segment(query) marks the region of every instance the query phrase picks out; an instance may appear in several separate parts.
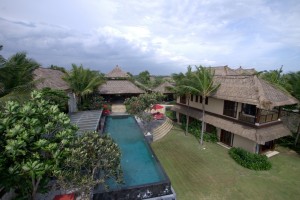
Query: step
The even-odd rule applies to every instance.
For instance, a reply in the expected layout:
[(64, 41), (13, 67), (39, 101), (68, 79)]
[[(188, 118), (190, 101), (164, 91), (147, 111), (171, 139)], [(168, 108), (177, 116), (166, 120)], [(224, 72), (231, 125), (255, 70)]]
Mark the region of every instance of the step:
[(170, 124), (167, 120), (166, 122), (154, 130), (153, 133), (157, 133), (160, 132), (171, 125), (173, 124)]
[(167, 129), (170, 129), (173, 125), (168, 123), (164, 125), (163, 125), (158, 129), (157, 129), (154, 131), (153, 132), (154, 134), (159, 133)]
[(159, 127), (153, 131), (153, 140), (156, 141), (162, 138), (171, 130), (173, 126), (173, 122), (169, 119), (167, 118), (166, 122)]

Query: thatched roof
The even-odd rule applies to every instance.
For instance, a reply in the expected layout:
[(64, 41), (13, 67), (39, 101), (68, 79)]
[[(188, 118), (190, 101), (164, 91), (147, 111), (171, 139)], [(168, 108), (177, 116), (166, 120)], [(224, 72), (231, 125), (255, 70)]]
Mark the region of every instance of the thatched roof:
[[(291, 133), (288, 128), (287, 128), (281, 123), (271, 126), (254, 128), (231, 120), (222, 118), (212, 115), (208, 113), (205, 113), (205, 117), (204, 120), (205, 122), (214, 126), (225, 130), (241, 136), (255, 142), (259, 144), (263, 144), (266, 142), (277, 139), (281, 137), (291, 135)], [(173, 110), (192, 117), (199, 120), (202, 120), (202, 111), (190, 107), (189, 109), (185, 106), (180, 105), (176, 105), (171, 108)]]
[(299, 102), (295, 98), (263, 80), (254, 75), (248, 76), (239, 75), (231, 76), (221, 76), (215, 75), (214, 79), (216, 83), (220, 83), (221, 84), (218, 90), (211, 96), (215, 98), (227, 100), (256, 105), (258, 108), (265, 109), (271, 109), (276, 106), (279, 106), (296, 104)]
[(100, 86), (98, 90), (99, 90), (100, 94), (138, 94), (145, 93), (144, 91), (139, 88), (131, 82), (127, 80), (108, 80), (108, 81)]
[(237, 69), (232, 69), (227, 66), (220, 66), (216, 67), (209, 67), (215, 71), (215, 75), (218, 76), (227, 76), (244, 75), (252, 75), (256, 74), (256, 70), (252, 68), (253, 69), (245, 69), (241, 67), (240, 67)]
[(126, 78), (131, 77), (125, 72), (117, 65), (114, 69), (107, 74), (106, 73), (105, 77), (110, 78)]
[(250, 69), (243, 69), (241, 66), (237, 69), (235, 69), (235, 72), (240, 75), (253, 75), (257, 73), (257, 72), (254, 68)]
[(167, 89), (169, 87), (174, 87), (171, 83), (167, 82), (164, 82), (158, 86), (157, 87), (153, 89), (153, 91), (162, 93), (163, 94), (170, 94), (175, 93)]
[(68, 90), (69, 88), (68, 84), (62, 79), (64, 73), (58, 70), (51, 69), (47, 68), (37, 68), (34, 72), (34, 80), (40, 80), (36, 86), (37, 89), (41, 89), (47, 87), (54, 89), (64, 90)]

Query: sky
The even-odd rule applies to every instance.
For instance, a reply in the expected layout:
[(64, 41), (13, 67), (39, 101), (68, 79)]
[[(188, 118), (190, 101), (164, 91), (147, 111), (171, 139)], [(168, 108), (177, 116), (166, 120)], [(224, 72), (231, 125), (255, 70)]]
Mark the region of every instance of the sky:
[(0, 0), (0, 44), (3, 48), (0, 54), (7, 58), (20, 51), (25, 51), (28, 57), (34, 59), (43, 67), (55, 65), (71, 69), (72, 63), (105, 73), (109, 72), (117, 65), (126, 71), (135, 75), (147, 69), (152, 75), (168, 75), (172, 73), (185, 72), (188, 65), (219, 66), (254, 68), (259, 71), (266, 70), (274, 70), (283, 66), (284, 72), (300, 71), (300, 0), (294, 0), (150, 0), (129, 0), (125, 1), (121, 0)]

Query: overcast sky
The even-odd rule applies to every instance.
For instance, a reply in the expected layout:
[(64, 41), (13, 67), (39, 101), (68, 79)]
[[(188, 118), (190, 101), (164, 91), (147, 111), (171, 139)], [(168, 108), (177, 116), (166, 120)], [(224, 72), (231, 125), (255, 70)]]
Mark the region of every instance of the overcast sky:
[(48, 67), (52, 64), (70, 69), (72, 63), (80, 65), (106, 73), (112, 69), (115, 65), (119, 65), (125, 71), (137, 74), (147, 69), (151, 74), (166, 75), (179, 72), (185, 72), (188, 65), (220, 66), (228, 65), (233, 68), (241, 66), (245, 68), (254, 68), (259, 71), (277, 69), (282, 65), (285, 72), (300, 70), (300, 0), (170, 0), (153, 0), (149, 1), (131, 0), (42, 0), (0, 0), (0, 42), (4, 47), (0, 54), (7, 58), (19, 51), (26, 51), (28, 56), (34, 59), (44, 67)]

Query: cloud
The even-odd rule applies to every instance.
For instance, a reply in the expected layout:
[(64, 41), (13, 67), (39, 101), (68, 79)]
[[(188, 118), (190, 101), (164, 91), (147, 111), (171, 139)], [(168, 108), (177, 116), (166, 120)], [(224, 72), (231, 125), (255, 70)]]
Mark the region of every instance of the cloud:
[(53, 64), (68, 67), (73, 63), (85, 65), (103, 72), (107, 72), (117, 64), (134, 74), (147, 70), (153, 73), (169, 74), (174, 72), (185, 71), (187, 65), (228, 65), (232, 67), (241, 66), (261, 69), (273, 69), (282, 65), (287, 66), (287, 70), (298, 70), (300, 58), (300, 26), (298, 22), (300, 5), (297, 1), (268, 1), (254, 0), (250, 1), (226, 0), (194, 1), (190, 0), (158, 1), (142, 1), (134, 0), (125, 2), (121, 1), (105, 1), (91, 0), (83, 2), (79, 1), (68, 1), (38, 2), (31, 0), (17, 4), (13, 1), (4, 0), (4, 6), (0, 7), (0, 25), (2, 29), (0, 36), (0, 41), (4, 46), (2, 54), (8, 56), (19, 51), (27, 51), (29, 56), (34, 58), (44, 66)]

